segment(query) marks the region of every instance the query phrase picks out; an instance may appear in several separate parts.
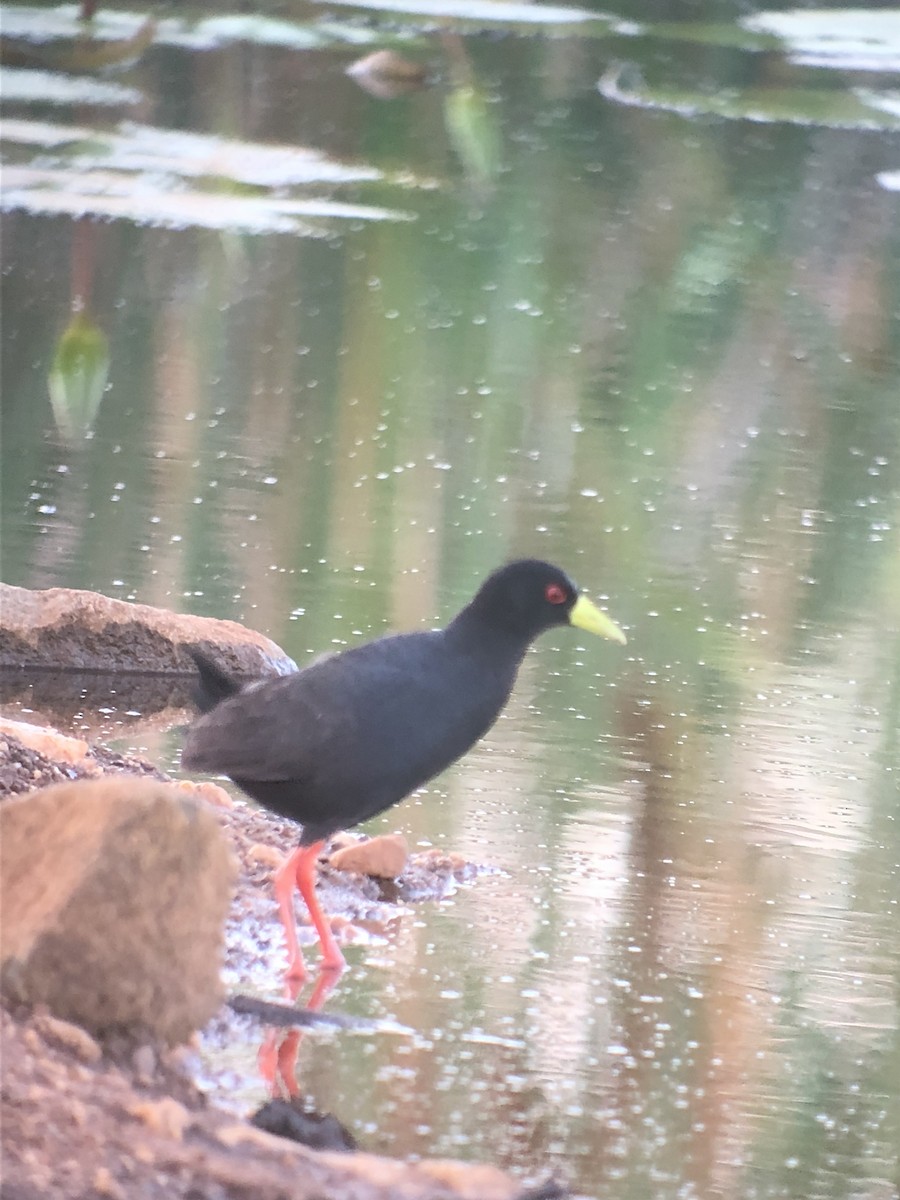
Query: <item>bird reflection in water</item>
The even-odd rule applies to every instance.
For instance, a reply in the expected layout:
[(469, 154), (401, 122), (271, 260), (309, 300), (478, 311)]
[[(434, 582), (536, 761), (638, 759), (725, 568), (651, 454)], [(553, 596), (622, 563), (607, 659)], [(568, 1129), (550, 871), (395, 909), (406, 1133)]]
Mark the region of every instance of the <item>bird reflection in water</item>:
[[(260, 1047), (257, 1060), (260, 1071), (266, 1083), (270, 1096), (274, 1099), (292, 1100), (301, 1097), (296, 1077), (296, 1065), (304, 1030), (296, 1025), (287, 1028), (271, 1025)], [(338, 981), (341, 972), (320, 972), (305, 1008), (305, 1013), (320, 1013)], [(290, 978), (285, 981), (285, 997), (295, 1004), (302, 985), (302, 980)]]
[[(271, 1098), (251, 1116), (251, 1123), (269, 1133), (301, 1143), (314, 1149), (355, 1151), (358, 1145), (350, 1130), (332, 1114), (315, 1111), (303, 1095), (297, 1080), (296, 1068), (304, 1030), (296, 1024), (285, 1027), (286, 1022), (302, 1020), (305, 1025), (316, 1023), (311, 1017), (320, 1013), (337, 982), (340, 973), (321, 972), (305, 1008), (296, 1010), (293, 1015), (287, 1006), (259, 1006), (264, 1011), (268, 1007), (270, 1017), (276, 1015), (276, 1009), (281, 1011), (280, 1024), (270, 1025), (258, 1052), (258, 1064)], [(286, 999), (295, 1004), (302, 984), (301, 980), (287, 980), (285, 986)], [(323, 1017), (322, 1023), (335, 1024), (338, 1019)]]

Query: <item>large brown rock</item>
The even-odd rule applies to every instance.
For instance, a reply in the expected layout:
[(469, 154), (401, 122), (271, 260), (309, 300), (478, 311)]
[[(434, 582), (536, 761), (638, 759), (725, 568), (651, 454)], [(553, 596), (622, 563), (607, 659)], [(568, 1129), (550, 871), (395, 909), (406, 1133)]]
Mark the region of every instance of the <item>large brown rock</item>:
[(286, 674), (297, 667), (272, 640), (233, 622), (184, 614), (110, 598), (93, 592), (62, 588), (36, 591), (0, 583), (0, 667), (194, 674), (196, 669), (186, 649), (193, 645), (212, 652), (226, 670), (246, 675)]
[(0, 808), (3, 922), (0, 931), (0, 987), (8, 998), (31, 1004), (44, 1002), (52, 1013), (99, 1034), (117, 1030), (150, 1033), (174, 1045), (210, 1018), (221, 1002), (220, 970), (224, 928), (235, 870), (224, 836), (213, 812), (172, 785), (149, 780), (120, 777), (61, 784), (7, 800)]

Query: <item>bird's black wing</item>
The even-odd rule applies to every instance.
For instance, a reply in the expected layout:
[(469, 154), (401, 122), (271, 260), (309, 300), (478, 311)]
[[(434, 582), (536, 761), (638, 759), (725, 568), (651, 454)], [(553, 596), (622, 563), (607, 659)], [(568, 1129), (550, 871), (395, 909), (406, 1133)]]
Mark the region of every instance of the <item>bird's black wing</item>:
[[(187, 734), (181, 760), (186, 768), (224, 774), (232, 778), (261, 781), (313, 781), (324, 772), (340, 776), (344, 759), (373, 751), (371, 730), (380, 728), (387, 739), (397, 735), (386, 698), (402, 690), (411, 709), (416, 705), (415, 691), (434, 686), (427, 664), (431, 656), (431, 634), (408, 634), (379, 640), (322, 660), (296, 674), (258, 683), (223, 701), (196, 721)], [(420, 670), (409, 671), (409, 654)]]

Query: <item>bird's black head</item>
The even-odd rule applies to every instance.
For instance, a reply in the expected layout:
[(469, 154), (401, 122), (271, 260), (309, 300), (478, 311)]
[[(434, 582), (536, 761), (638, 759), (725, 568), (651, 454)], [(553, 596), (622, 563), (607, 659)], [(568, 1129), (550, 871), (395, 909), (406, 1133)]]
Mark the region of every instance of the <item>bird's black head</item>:
[(572, 624), (596, 634), (624, 642), (624, 636), (619, 628), (584, 596), (580, 596), (574, 583), (561, 569), (541, 560), (525, 559), (512, 562), (494, 572), (484, 583), (465, 612), (499, 630), (503, 630), (518, 638), (532, 640), (545, 630), (557, 625)]

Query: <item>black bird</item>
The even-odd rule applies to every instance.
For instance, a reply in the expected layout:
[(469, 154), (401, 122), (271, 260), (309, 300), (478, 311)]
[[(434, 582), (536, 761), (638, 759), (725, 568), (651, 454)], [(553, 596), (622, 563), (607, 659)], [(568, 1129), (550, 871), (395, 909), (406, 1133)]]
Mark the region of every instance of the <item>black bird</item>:
[(582, 594), (563, 571), (543, 561), (515, 560), (491, 574), (474, 597), (443, 630), (389, 635), (320, 660), (297, 673), (240, 686), (200, 651), (191, 651), (200, 673), (199, 718), (187, 734), (182, 761), (187, 768), (224, 774), (261, 805), (303, 825), (299, 845), (275, 875), (275, 892), (286, 934), (290, 961), (288, 977), (303, 978), (306, 970), (297, 940), (292, 896), (295, 884), (306, 902), (321, 943), (323, 969), (339, 969), (345, 962), (315, 895), (315, 863), (326, 839), (389, 808), (463, 755), (494, 723), (509, 696), (525, 652), (538, 635), (551, 627), (568, 624), (623, 643), (627, 640), (617, 625)]

